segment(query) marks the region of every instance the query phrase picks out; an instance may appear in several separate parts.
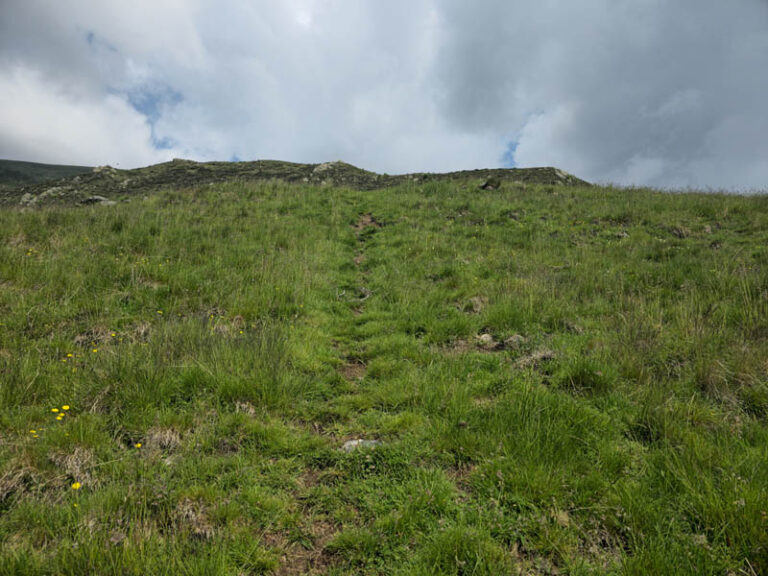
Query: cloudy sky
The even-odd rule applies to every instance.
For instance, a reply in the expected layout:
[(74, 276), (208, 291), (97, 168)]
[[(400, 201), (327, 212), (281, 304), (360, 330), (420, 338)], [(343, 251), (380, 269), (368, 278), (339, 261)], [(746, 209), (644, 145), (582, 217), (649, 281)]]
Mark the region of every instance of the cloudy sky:
[(329, 0), (0, 0), (0, 158), (57, 163), (134, 167), (181, 157), (202, 160), (279, 159), (311, 163), (339, 159), (379, 172), (443, 171), (484, 167), (557, 166), (591, 181), (671, 187), (768, 189), (768, 0)]

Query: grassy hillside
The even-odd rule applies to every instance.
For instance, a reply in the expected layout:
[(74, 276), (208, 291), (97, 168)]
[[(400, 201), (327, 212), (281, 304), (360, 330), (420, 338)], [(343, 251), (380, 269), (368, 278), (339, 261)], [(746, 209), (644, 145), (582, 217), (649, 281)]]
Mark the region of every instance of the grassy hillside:
[(78, 166), (55, 165), (0, 159), (0, 186), (14, 186), (26, 184), (34, 184), (69, 177), (71, 177), (90, 172), (93, 168)]
[(266, 182), (274, 180), (323, 186), (343, 186), (361, 190), (370, 190), (388, 188), (407, 183), (419, 183), (441, 181), (465, 181), (469, 179), (491, 182), (495, 189), (502, 181), (532, 184), (590, 186), (587, 182), (553, 167), (514, 169), (483, 169), (439, 174), (423, 173), (392, 175), (374, 173), (340, 161), (317, 164), (304, 164), (271, 160), (244, 162), (199, 162), (177, 159), (169, 162), (130, 170), (122, 170), (107, 166), (95, 168), (87, 174), (78, 175), (54, 183), (46, 182), (30, 185), (0, 188), (0, 205), (14, 205), (28, 207), (48, 205), (70, 205), (85, 202), (94, 195), (114, 201), (152, 194), (161, 190), (235, 182)]
[[(505, 184), (492, 192), (458, 182), (406, 183), (386, 191), (243, 182), (167, 191), (111, 206), (0, 210), (0, 574), (174, 574), (762, 574), (768, 567), (768, 197), (669, 195), (649, 191)], [(349, 440), (379, 441), (345, 452)]]

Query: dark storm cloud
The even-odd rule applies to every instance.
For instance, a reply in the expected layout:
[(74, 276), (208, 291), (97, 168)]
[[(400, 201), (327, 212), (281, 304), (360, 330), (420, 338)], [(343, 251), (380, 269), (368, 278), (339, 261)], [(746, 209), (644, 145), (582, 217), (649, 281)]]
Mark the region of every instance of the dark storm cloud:
[(438, 75), (446, 93), (440, 107), (453, 125), (463, 130), (505, 134), (518, 141), (514, 158), (519, 165), (555, 164), (591, 179), (655, 185), (746, 187), (768, 187), (768, 109), (765, 103), (768, 92), (768, 3), (758, 0), (724, 3), (713, 0), (541, 2), (480, 0), (470, 3), (455, 1), (443, 3), (444, 35)]

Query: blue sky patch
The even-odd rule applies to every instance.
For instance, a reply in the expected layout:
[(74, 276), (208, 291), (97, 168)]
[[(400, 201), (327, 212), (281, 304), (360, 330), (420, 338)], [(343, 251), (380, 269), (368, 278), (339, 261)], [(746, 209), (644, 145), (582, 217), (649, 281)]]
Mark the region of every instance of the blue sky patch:
[(160, 138), (156, 137), (153, 127), (152, 140), (152, 144), (155, 149), (160, 150), (166, 150), (171, 149), (177, 146), (178, 142), (171, 138), (167, 137)]
[(172, 149), (179, 144), (176, 140), (166, 136), (161, 138), (156, 131), (156, 125), (165, 111), (181, 103), (184, 99), (182, 93), (165, 84), (146, 85), (126, 90), (109, 89), (109, 92), (125, 99), (136, 111), (145, 116), (150, 126), (152, 146), (158, 150)]
[(507, 146), (507, 148), (502, 157), (502, 163), (505, 168), (516, 168), (515, 153), (518, 146), (518, 141), (510, 141)]
[(175, 106), (183, 101), (183, 95), (169, 86), (165, 85), (157, 87), (142, 87), (130, 90), (125, 93), (129, 104), (136, 110), (145, 116), (153, 126), (160, 117), (164, 109)]

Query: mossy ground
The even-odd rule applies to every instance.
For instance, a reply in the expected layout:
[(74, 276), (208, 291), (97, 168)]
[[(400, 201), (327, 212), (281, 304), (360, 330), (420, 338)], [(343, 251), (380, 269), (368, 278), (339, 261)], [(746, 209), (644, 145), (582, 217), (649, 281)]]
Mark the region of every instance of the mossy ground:
[[(768, 199), (610, 189), (504, 185), (493, 192), (458, 182), (434, 182), (366, 192), (270, 182), (224, 184), (159, 193), (116, 206), (0, 211), (0, 574), (689, 574), (766, 573), (768, 565)], [(381, 440), (377, 448), (346, 453), (338, 448), (353, 437)]]

